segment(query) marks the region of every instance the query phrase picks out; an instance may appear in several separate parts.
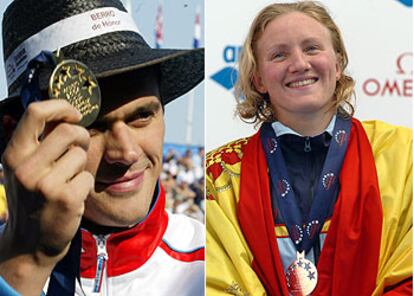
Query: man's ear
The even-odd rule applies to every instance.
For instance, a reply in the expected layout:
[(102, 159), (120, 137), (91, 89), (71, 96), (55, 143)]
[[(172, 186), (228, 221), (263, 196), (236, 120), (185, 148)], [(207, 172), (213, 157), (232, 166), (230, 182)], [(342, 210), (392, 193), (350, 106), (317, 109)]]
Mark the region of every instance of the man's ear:
[(1, 117), (2, 127), (4, 134), (4, 136), (7, 143), (11, 138), (17, 126), (17, 121), (13, 116), (6, 114)]
[(262, 79), (259, 73), (257, 71), (253, 74), (252, 79), (252, 81), (255, 88), (259, 93), (263, 94), (267, 93), (267, 89), (263, 83)]

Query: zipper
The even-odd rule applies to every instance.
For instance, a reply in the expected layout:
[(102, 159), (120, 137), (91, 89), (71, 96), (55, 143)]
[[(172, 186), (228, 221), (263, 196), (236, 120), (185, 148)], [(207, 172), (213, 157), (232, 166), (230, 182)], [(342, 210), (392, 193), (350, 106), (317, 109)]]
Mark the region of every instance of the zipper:
[(305, 136), (305, 145), (304, 150), (305, 152), (309, 152), (311, 151), (311, 147), (310, 138), (308, 135), (306, 138)]
[[(308, 194), (309, 194), (309, 197), (308, 197), (310, 201), (313, 201), (314, 195), (314, 174), (315, 164), (313, 160), (313, 158), (310, 152), (312, 151), (311, 146), (310, 137), (308, 136), (306, 137), (305, 138), (305, 145), (304, 149), (307, 167), (307, 170), (310, 171), (310, 182), (309, 184), (310, 186)], [(311, 206), (307, 209), (306, 217), (310, 215), (309, 214)], [(308, 204), (308, 203), (309, 202), (305, 203)]]
[(93, 292), (96, 293), (100, 293), (102, 289), (103, 285), (103, 281), (106, 276), (106, 267), (108, 259), (108, 255), (107, 253), (106, 246), (107, 236), (102, 235), (98, 235), (96, 238), (97, 248), (97, 266), (94, 283)]

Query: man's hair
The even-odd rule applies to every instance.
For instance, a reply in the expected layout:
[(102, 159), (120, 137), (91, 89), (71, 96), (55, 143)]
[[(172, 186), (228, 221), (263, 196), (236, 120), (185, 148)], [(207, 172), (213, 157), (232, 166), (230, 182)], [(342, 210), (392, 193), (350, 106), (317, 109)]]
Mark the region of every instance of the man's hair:
[(324, 26), (329, 30), (333, 46), (336, 53), (340, 67), (341, 74), (336, 86), (334, 93), (335, 101), (332, 105), (341, 114), (348, 117), (353, 115), (354, 109), (350, 101), (354, 93), (354, 79), (344, 73), (348, 63), (348, 58), (347, 54), (340, 30), (334, 22), (325, 7), (320, 3), (313, 1), (302, 1), (293, 3), (276, 3), (268, 6), (261, 10), (254, 20), (242, 48), (239, 63), (239, 75), (235, 87), (235, 92), (238, 103), (236, 112), (242, 120), (254, 123), (258, 123), (266, 121), (274, 121), (275, 119), (269, 99), (268, 95), (259, 93), (255, 88), (253, 82), (253, 75), (258, 71), (257, 50), (257, 42), (269, 23), (279, 16), (287, 13), (296, 12), (300, 12), (314, 19)]

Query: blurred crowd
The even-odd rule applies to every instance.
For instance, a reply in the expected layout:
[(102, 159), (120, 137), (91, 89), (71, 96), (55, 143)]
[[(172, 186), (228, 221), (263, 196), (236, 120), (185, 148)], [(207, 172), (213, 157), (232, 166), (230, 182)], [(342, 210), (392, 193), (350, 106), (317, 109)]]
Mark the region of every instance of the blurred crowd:
[(172, 213), (183, 214), (204, 222), (205, 203), (204, 194), (204, 148), (200, 147), (199, 148), (187, 149), (182, 153), (175, 149), (170, 147), (164, 154), (163, 165), (163, 170), (161, 174), (161, 181), (166, 193), (166, 209)]

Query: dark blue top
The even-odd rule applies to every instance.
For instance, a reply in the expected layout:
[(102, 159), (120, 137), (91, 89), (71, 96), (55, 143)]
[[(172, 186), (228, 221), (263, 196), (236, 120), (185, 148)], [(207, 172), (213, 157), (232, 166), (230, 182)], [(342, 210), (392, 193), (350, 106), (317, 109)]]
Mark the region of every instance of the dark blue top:
[[(279, 144), (280, 144), (291, 184), (297, 200), (302, 216), (306, 220), (313, 201), (315, 188), (320, 176), (332, 136), (327, 131), (322, 134), (314, 137), (304, 137), (292, 134), (284, 134), (278, 137)], [(284, 224), (283, 213), (279, 212), (281, 214), (276, 217), (275, 224)], [(332, 216), (336, 198), (330, 207), (328, 217)]]

